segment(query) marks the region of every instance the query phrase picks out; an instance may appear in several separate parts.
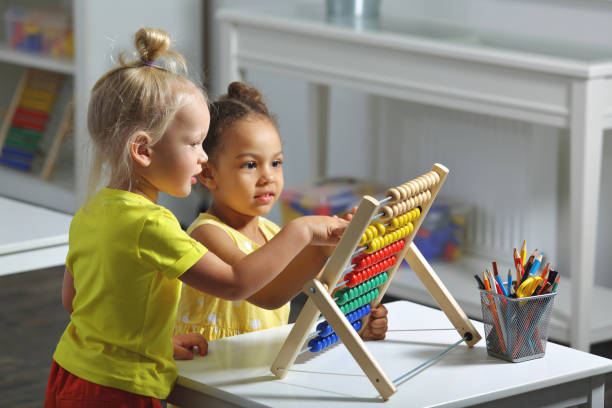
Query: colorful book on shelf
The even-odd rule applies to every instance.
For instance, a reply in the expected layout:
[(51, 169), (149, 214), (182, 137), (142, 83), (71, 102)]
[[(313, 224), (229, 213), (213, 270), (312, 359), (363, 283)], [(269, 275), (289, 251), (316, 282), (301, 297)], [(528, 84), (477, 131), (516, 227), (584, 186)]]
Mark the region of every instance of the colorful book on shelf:
[(26, 69), (18, 83), (12, 99), (0, 128), (0, 164), (24, 171), (31, 171), (33, 161), (40, 152), (40, 143), (47, 128), (54, 108), (63, 77), (59, 74), (31, 69)]

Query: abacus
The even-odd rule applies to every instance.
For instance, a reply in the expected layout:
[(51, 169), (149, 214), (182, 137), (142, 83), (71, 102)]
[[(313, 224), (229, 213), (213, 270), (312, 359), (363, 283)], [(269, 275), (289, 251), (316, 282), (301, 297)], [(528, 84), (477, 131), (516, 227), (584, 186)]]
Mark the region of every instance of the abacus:
[[(387, 191), (383, 200), (379, 201), (367, 195), (363, 197), (348, 227), (326, 265), (319, 279), (312, 279), (303, 288), (308, 298), (295, 323), (271, 368), (272, 373), (278, 378), (284, 378), (300, 353), (308, 351), (316, 353), (341, 340), (385, 401), (398, 390), (368, 350), (358, 333), (367, 326), (371, 306), (380, 302), (401, 262), (404, 258), (462, 337), (453, 347), (464, 341), (470, 348), (482, 338), (457, 303), (412, 241), (429, 210), (448, 174), (448, 169), (440, 164), (434, 164), (432, 170), (414, 179)], [(310, 333), (320, 314), (327, 320), (317, 324), (317, 333)]]

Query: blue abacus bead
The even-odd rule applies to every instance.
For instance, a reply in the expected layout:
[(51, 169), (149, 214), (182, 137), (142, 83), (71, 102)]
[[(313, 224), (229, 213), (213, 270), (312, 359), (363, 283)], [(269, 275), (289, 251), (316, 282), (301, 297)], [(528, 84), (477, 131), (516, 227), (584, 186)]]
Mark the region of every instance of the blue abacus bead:
[(320, 351), (321, 349), (321, 342), (317, 340), (320, 338), (318, 337), (309, 341), (308, 345), (310, 350), (312, 353), (316, 353)]
[(331, 337), (332, 343), (333, 344), (337, 343), (339, 340), (339, 338), (337, 334), (335, 333), (333, 333)]
[[(319, 324), (317, 327), (318, 332), (320, 337), (325, 337), (329, 335), (333, 330), (329, 324), (328, 322), (321, 322), (325, 324), (323, 325)], [(320, 329), (319, 331), (319, 326), (322, 326)]]
[(360, 330), (362, 326), (362, 321), (360, 320), (358, 320), (353, 323), (354, 330), (358, 331)]
[(365, 315), (369, 314), (371, 310), (371, 305), (368, 303), (369, 304), (365, 305), (366, 310)]
[(325, 326), (326, 326), (330, 325), (327, 323), (329, 322), (323, 321), (316, 326), (316, 330), (318, 331), (322, 331), (325, 330)]
[(324, 341), (324, 345), (323, 347), (324, 349), (327, 348), (331, 345), (331, 337), (333, 336), (328, 336), (323, 339)]
[(370, 306), (371, 305), (367, 304), (366, 305), (359, 309), (359, 318), (361, 318), (368, 314), (370, 310)]

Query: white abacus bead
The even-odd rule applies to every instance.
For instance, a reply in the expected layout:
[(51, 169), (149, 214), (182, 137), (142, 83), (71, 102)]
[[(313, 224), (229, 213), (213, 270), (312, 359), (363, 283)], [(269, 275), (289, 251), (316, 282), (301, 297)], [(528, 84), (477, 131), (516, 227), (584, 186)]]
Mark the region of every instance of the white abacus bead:
[(392, 188), (388, 190), (387, 191), (385, 195), (388, 197), (391, 197), (391, 199), (393, 202), (397, 201), (401, 198), (401, 194), (399, 190), (396, 188)]
[(427, 179), (428, 188), (432, 187), (435, 183), (435, 179), (434, 179), (432, 174), (430, 173), (432, 172), (429, 172), (425, 174), (426, 181)]
[(384, 214), (383, 218), (389, 218), (393, 217), (393, 211), (391, 206), (387, 205), (386, 205), (382, 207), (382, 210)]
[(417, 182), (416, 184), (414, 180), (412, 180), (408, 182), (408, 184), (410, 187), (411, 192), (411, 196), (417, 193), (418, 191), (418, 187)]
[(419, 179), (420, 187), (420, 191), (422, 191), (427, 188), (427, 184), (425, 180), (421, 175), (418, 179)]

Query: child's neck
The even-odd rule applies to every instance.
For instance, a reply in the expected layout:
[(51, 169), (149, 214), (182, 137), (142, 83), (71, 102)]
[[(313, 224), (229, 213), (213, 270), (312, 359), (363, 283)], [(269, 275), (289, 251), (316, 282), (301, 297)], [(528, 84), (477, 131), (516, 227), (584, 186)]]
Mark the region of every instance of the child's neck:
[(129, 182), (119, 183), (111, 181), (107, 186), (108, 188), (128, 191), (142, 196), (148, 199), (154, 203), (157, 203), (158, 197), (158, 190), (144, 183), (134, 182)]
[(265, 238), (259, 228), (259, 216), (248, 215), (237, 212), (230, 208), (225, 206), (220, 206), (213, 201), (207, 212), (208, 213), (216, 217), (224, 223), (246, 236), (246, 237), (259, 244), (265, 243)]

